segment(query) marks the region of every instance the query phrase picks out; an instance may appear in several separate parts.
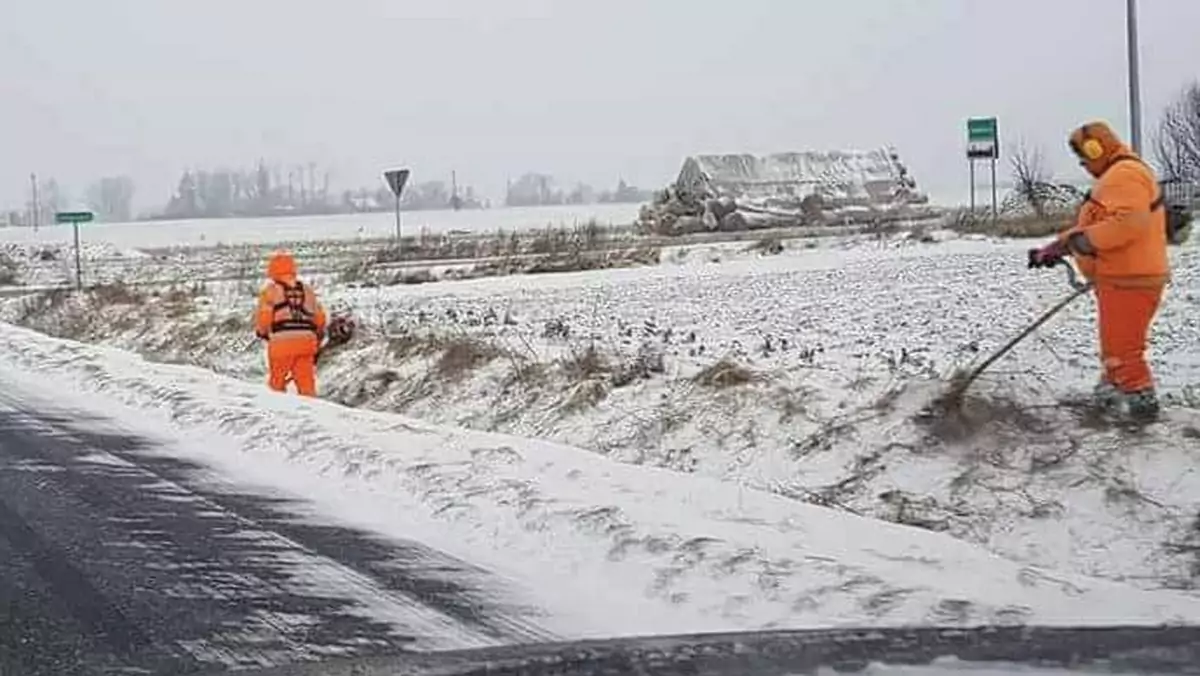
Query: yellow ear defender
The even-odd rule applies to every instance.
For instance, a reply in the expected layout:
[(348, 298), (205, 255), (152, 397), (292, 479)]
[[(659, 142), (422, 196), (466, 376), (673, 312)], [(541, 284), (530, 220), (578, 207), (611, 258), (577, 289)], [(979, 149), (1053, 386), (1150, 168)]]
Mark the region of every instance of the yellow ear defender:
[(1081, 142), (1078, 149), (1079, 154), (1088, 161), (1095, 161), (1101, 158), (1104, 154), (1104, 147), (1100, 141), (1090, 136), (1089, 129), (1087, 125), (1080, 128), (1081, 136)]

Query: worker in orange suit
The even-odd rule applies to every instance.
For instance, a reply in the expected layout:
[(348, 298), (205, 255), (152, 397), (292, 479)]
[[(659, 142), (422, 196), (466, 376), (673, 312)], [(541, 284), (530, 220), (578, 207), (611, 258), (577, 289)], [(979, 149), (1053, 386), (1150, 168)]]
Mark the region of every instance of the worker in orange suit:
[(316, 396), (316, 358), (326, 327), (326, 314), (313, 289), (298, 279), (295, 259), (287, 252), (276, 252), (270, 257), (267, 267), (268, 282), (260, 292), (255, 318), (255, 332), (258, 337), (266, 342), (269, 387), (276, 391), (285, 391), (288, 381), (294, 380), (298, 393), (304, 396)]
[(1170, 278), (1166, 210), (1155, 172), (1103, 122), (1090, 122), (1075, 130), (1069, 137), (1069, 145), (1095, 183), (1078, 213), (1075, 224), (1059, 235), (1053, 243), (1030, 253), (1031, 267), (1051, 266), (1070, 255), (1083, 275), (1093, 283), (1098, 310), (1099, 338), (1103, 372), (1096, 391), (1098, 404), (1142, 423), (1156, 420), (1161, 412), (1146, 354), (1150, 329)]

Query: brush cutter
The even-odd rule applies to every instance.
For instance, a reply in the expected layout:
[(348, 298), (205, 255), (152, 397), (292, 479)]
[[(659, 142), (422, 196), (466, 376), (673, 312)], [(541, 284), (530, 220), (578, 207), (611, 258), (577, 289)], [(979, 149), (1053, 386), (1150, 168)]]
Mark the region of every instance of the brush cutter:
[[(340, 315), (332, 318), (326, 331), (325, 339), (319, 347), (313, 358), (314, 366), (318, 364), (323, 353), (348, 343), (353, 337), (356, 327), (353, 318), (347, 315)], [(294, 381), (294, 377), (290, 373), (285, 383), (285, 387)]]
[[(339, 347), (347, 343), (353, 338), (356, 328), (356, 323), (350, 315), (339, 315), (332, 318), (327, 329), (325, 339), (314, 356), (314, 366), (318, 363), (323, 353), (331, 349)], [(264, 339), (257, 336), (246, 349), (252, 349), (253, 345)], [(285, 387), (295, 380), (290, 374), (285, 382)]]
[[(1079, 297), (1093, 288), (1091, 283), (1080, 281), (1074, 265), (1067, 258), (1060, 258), (1045, 267), (1063, 267), (1066, 272), (1068, 284), (1072, 293), (1047, 310), (1032, 323), (998, 349), (965, 376), (956, 380), (952, 385), (951, 390), (943, 397), (942, 402), (952, 402), (961, 399), (967, 389), (989, 368), (1049, 320)], [(1037, 250), (1030, 250), (1031, 261)]]

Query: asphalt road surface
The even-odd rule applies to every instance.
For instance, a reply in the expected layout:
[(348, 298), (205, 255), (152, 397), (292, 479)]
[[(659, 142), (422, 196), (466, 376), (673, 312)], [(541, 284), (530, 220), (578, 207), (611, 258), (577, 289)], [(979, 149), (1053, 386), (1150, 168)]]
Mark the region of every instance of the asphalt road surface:
[(532, 611), (494, 604), (496, 582), (485, 572), (416, 543), (389, 541), (340, 527), (306, 523), (289, 513), (289, 501), (215, 486), (209, 469), (171, 458), (159, 442), (114, 430), (113, 424), (77, 410), (63, 410), (15, 391), (0, 373), (0, 676), (55, 674), (180, 674), (226, 668), (280, 665), (335, 656), (373, 656), (415, 651), (480, 647), (551, 638), (524, 618)]

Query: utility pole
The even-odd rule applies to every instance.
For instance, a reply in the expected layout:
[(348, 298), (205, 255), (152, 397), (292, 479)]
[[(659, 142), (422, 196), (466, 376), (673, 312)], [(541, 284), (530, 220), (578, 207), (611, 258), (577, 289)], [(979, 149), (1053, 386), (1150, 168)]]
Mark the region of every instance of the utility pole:
[(32, 191), (31, 215), (33, 228), (35, 232), (38, 230), (40, 217), (40, 204), (38, 184), (36, 173), (31, 173), (30, 176)]
[(1131, 130), (1130, 131), (1131, 144), (1135, 154), (1141, 155), (1142, 147), (1142, 134), (1140, 92), (1138, 34), (1136, 0), (1126, 0), (1126, 19), (1128, 58), (1129, 112)]

